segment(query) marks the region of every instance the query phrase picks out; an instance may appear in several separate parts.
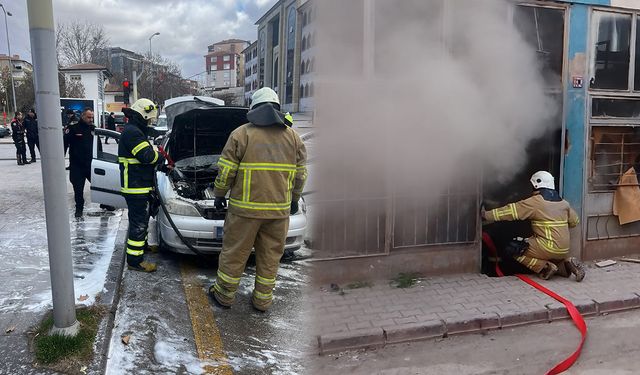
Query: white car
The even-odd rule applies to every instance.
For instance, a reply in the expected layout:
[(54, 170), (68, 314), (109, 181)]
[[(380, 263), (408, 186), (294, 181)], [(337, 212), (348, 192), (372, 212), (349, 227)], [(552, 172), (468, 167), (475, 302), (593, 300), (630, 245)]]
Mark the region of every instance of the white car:
[[(217, 160), (230, 134), (234, 129), (247, 122), (246, 116), (247, 108), (224, 106), (222, 101), (213, 98), (192, 96), (171, 99), (165, 102), (165, 111), (167, 115), (168, 132), (161, 143), (175, 164), (174, 172), (168, 175), (157, 171), (157, 189), (173, 221), (187, 242), (202, 253), (215, 253), (221, 250), (225, 212), (218, 212), (214, 207), (214, 199), (207, 188), (212, 184), (218, 172)], [(120, 178), (117, 156), (103, 151), (100, 137), (107, 136), (119, 139), (119, 133), (103, 129), (95, 129), (92, 169), (91, 197), (93, 202), (109, 205), (119, 208), (126, 208), (126, 203), (120, 192)], [(177, 253), (193, 254), (190, 249), (184, 244), (175, 232), (161, 208), (157, 217), (157, 229), (159, 245)], [(299, 249), (303, 244), (307, 221), (305, 204), (301, 201), (301, 208), (297, 214), (291, 215), (285, 248), (290, 251)]]

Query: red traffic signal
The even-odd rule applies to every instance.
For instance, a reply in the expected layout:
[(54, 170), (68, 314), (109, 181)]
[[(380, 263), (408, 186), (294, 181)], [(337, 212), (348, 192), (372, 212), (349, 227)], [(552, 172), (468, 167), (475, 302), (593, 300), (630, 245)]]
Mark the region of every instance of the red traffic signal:
[(128, 89), (130, 86), (130, 84), (128, 80), (126, 80), (122, 82), (122, 85), (124, 89)]

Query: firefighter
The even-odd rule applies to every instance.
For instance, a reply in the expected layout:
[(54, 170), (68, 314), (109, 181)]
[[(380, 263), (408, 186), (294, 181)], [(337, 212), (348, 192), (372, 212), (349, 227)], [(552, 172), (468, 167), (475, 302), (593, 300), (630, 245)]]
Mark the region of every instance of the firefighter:
[(306, 149), (298, 134), (286, 124), (284, 115), (280, 110), (279, 98), (271, 88), (261, 88), (253, 94), (250, 110), (247, 114), (248, 123), (239, 127), (231, 133), (218, 162), (219, 172), (214, 184), (215, 206), (220, 210), (227, 206), (226, 196), (229, 191), (229, 206), (224, 225), (223, 249), (220, 255), (216, 281), (208, 290), (219, 306), (230, 307), (234, 302), (240, 279), (251, 251), (255, 247), (256, 265), (256, 276), (252, 299), (253, 306), (260, 311), (266, 311), (271, 306), (279, 263), (284, 251), (290, 215), (296, 213), (306, 177)]
[(168, 167), (163, 167), (164, 157), (156, 151), (148, 140), (148, 134), (154, 125), (158, 114), (157, 107), (150, 99), (140, 98), (129, 108), (123, 108), (123, 112), (128, 119), (121, 136), (118, 148), (118, 160), (120, 165), (121, 183), (121, 191), (127, 203), (128, 209), (129, 227), (126, 248), (128, 269), (146, 272), (154, 272), (157, 268), (156, 264), (144, 261), (144, 253), (147, 248), (147, 233), (150, 214), (150, 204), (154, 183), (154, 174), (157, 165), (161, 166), (160, 170)]
[(534, 190), (533, 195), (527, 199), (488, 211), (482, 210), (481, 216), (489, 223), (501, 221), (530, 220), (532, 226), (533, 236), (526, 239), (515, 239), (507, 246), (506, 253), (513, 256), (519, 262), (546, 280), (557, 273), (568, 278), (573, 274), (578, 282), (582, 281), (586, 275), (583, 265), (574, 257), (568, 257), (570, 242), (569, 228), (575, 227), (579, 222), (579, 218), (567, 201), (563, 200), (555, 189), (554, 177), (547, 171), (539, 171), (532, 175), (531, 180)]

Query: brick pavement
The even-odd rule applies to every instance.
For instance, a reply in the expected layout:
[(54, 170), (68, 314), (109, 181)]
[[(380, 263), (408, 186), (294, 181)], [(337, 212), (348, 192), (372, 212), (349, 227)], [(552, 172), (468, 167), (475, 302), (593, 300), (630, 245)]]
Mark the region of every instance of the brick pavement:
[[(457, 334), (504, 328), (533, 323), (548, 322), (569, 317), (563, 305), (514, 277), (494, 278), (479, 274), (456, 275), (424, 278), (411, 288), (401, 289), (391, 286), (388, 281), (379, 281), (368, 287), (353, 289), (344, 288), (342, 293), (323, 288), (312, 293), (310, 306), (315, 318), (314, 334), (318, 340), (318, 348), (321, 353), (327, 353), (350, 349), (382, 346), (386, 344), (441, 337)], [(601, 269), (588, 265), (587, 276), (583, 282), (578, 283), (571, 279), (556, 277), (549, 281), (535, 280), (573, 302), (585, 316), (637, 308), (640, 308), (640, 264), (620, 262), (613, 266)]]

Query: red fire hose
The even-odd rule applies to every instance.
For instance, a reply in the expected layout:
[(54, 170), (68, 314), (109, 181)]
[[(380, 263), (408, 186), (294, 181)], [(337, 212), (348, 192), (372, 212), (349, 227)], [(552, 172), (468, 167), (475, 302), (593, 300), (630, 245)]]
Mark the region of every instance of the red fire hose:
[[(587, 326), (582, 316), (573, 304), (568, 300), (541, 285), (524, 275), (516, 275), (519, 279), (560, 302), (564, 304), (575, 325), (581, 334), (581, 340), (575, 352), (554, 367), (545, 374), (549, 375), (553, 375), (562, 373), (571, 367), (579, 357), (587, 335)], [(497, 259), (498, 256), (497, 249), (490, 236), (485, 232), (483, 232), (482, 237), (484, 243), (487, 247), (492, 256), (493, 256)], [(504, 276), (496, 259), (496, 274), (500, 277)]]

